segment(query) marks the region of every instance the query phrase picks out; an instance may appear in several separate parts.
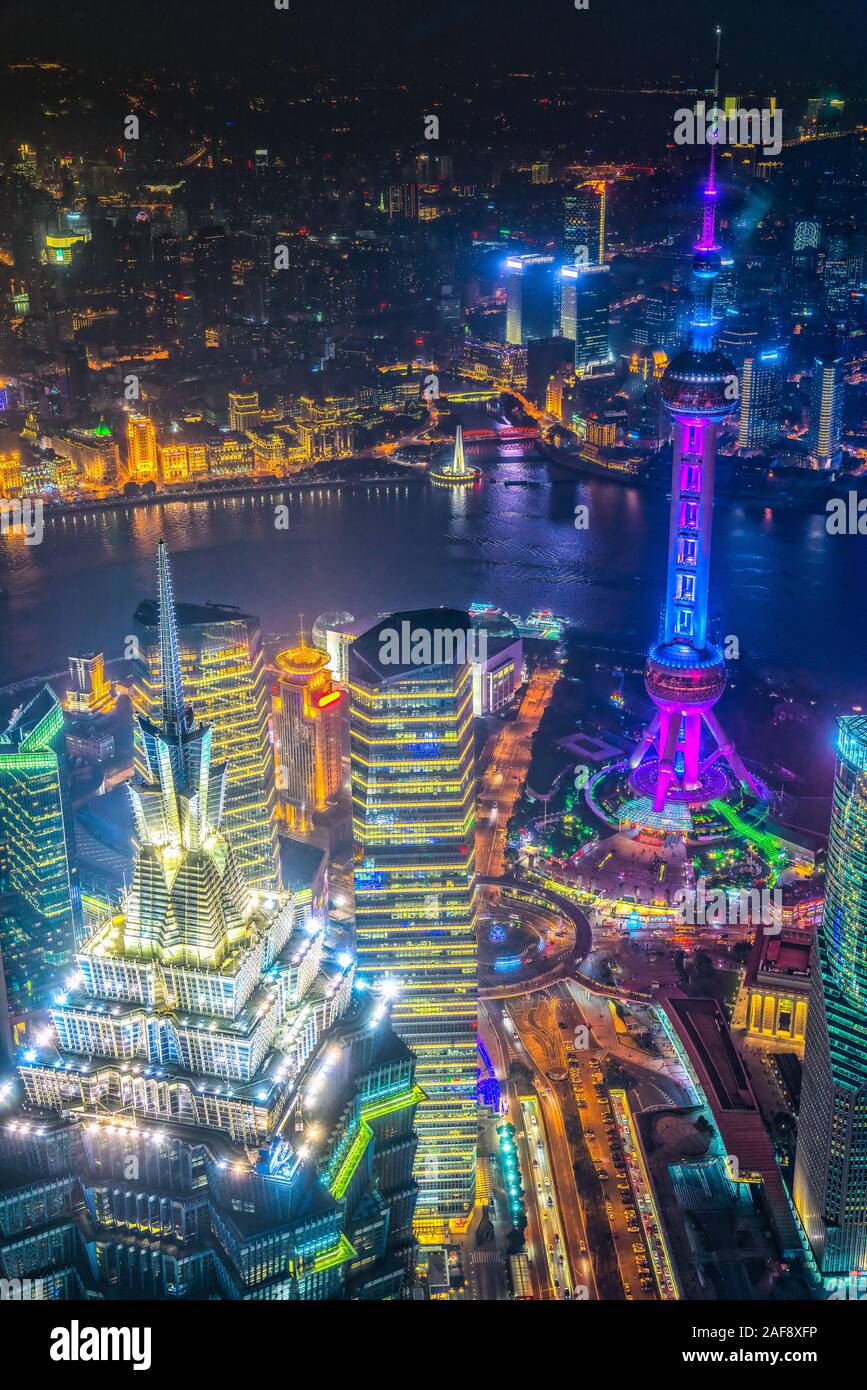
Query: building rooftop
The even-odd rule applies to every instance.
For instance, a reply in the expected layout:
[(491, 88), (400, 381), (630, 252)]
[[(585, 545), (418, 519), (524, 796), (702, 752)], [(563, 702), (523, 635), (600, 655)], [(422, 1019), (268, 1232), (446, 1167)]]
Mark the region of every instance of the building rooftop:
[(454, 655), (450, 660), (408, 661), (387, 659), (389, 646), (394, 646), (394, 633), (400, 646), (400, 658), (411, 654), (415, 638), (420, 634), (428, 638), (432, 657), (444, 656), (449, 649), (449, 640), (446, 634), (458, 632), (464, 634), (464, 648), (469, 649), (474, 628), (466, 611), (443, 607), (395, 612), (385, 617), (357, 639), (349, 650), (350, 677), (366, 684), (378, 685), (390, 680), (400, 680), (409, 673), (418, 674), (421, 670), (455, 664)]
[(772, 980), (791, 989), (807, 990), (809, 983), (813, 938), (812, 933), (794, 927), (774, 936), (758, 930), (745, 973), (745, 983), (749, 985), (761, 977), (766, 982)]
[[(241, 621), (257, 621), (251, 616), (236, 606), (210, 603), (200, 605), (187, 603), (175, 603), (178, 628), (204, 626), (218, 622)], [(156, 599), (146, 599), (139, 604), (134, 615), (134, 621), (147, 629), (157, 629), (159, 624), (159, 607)]]

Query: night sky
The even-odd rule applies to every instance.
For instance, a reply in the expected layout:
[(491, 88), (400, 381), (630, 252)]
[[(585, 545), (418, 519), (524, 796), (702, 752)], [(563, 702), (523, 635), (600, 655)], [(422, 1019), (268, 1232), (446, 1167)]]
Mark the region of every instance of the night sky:
[(718, 21), (724, 26), (724, 63), (727, 89), (762, 90), (767, 78), (780, 87), (788, 81), (862, 92), (867, 84), (867, 3), (862, 0), (655, 0), (590, 0), (590, 10), (576, 13), (572, 0), (334, 0), (290, 0), (289, 11), (277, 11), (269, 0), (0, 0), (0, 27), (4, 56), (62, 57), (106, 65), (107, 72), (131, 70), (139, 60), (165, 68), (254, 70), (269, 59), (297, 66), (319, 59), (325, 66), (362, 77), (372, 63), (384, 64), (405, 78), (472, 64), (482, 74), (494, 67), (541, 65), (566, 68), (594, 83), (672, 75), (709, 81), (712, 25)]

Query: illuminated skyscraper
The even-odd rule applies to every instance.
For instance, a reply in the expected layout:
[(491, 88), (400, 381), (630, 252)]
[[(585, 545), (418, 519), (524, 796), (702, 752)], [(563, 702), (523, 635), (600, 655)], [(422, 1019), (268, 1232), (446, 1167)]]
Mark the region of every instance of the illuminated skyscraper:
[(392, 614), (357, 639), (350, 650), (350, 714), (358, 966), (365, 979), (389, 978), (399, 987), (393, 1015), (394, 1026), (418, 1058), (418, 1078), (427, 1097), (418, 1114), (419, 1154), (415, 1171), (421, 1188), (418, 1218), (421, 1222), (466, 1218), (474, 1202), (477, 1129), (476, 1092), (477, 965), (474, 928), (475, 864), (474, 830), (476, 789), (472, 702), (471, 631), (467, 614), (447, 609)]
[[(725, 762), (742, 790), (758, 797), (759, 789), (712, 710), (727, 684), (723, 652), (708, 637), (708, 594), (717, 428), (731, 411), (736, 397), (736, 377), (731, 363), (713, 348), (716, 323), (713, 312), (713, 286), (721, 261), (715, 231), (717, 190), (715, 172), (716, 142), (711, 142), (709, 179), (704, 190), (702, 226), (692, 263), (695, 291), (692, 348), (676, 356), (662, 376), (662, 399), (673, 420), (674, 436), (666, 597), (662, 640), (650, 649), (645, 674), (646, 689), (658, 710), (631, 758), (633, 788), (652, 797), (653, 813), (658, 816), (668, 805), (681, 814), (724, 796), (730, 785)], [(714, 750), (702, 756), (701, 741), (703, 724), (714, 740)], [(718, 29), (715, 95), (718, 90), (719, 33)]]
[(842, 428), (844, 391), (845, 387), (842, 375), (843, 361), (842, 357), (828, 358), (817, 357), (814, 364), (813, 383), (810, 410), (810, 427), (808, 440), (811, 460), (817, 469), (831, 469), (839, 467), (841, 460), (840, 440)]
[(87, 715), (101, 713), (112, 707), (113, 701), (111, 686), (105, 674), (104, 655), (100, 652), (79, 653), (69, 658), (70, 685), (67, 692), (65, 707), (70, 713)]
[(795, 221), (792, 234), (793, 244), (793, 252), (799, 252), (806, 249), (819, 247), (821, 236), (821, 224), (817, 218), (803, 218)]
[(765, 449), (780, 432), (779, 413), (782, 401), (782, 353), (780, 349), (767, 349), (745, 358), (741, 374), (739, 430), (738, 446), (740, 450)]
[(132, 480), (140, 482), (158, 479), (158, 464), (156, 435), (154, 423), (149, 417), (140, 415), (130, 415), (127, 422), (128, 468)]
[(606, 187), (604, 180), (590, 180), (563, 197), (563, 243), (568, 258), (572, 263), (577, 259), (581, 264), (596, 266), (604, 264), (605, 254)]
[(818, 930), (809, 1002), (794, 1186), (795, 1202), (822, 1275), (846, 1276), (867, 1266), (867, 952), (867, 717), (848, 716), (838, 719), (837, 754), (827, 864), (823, 921)]
[(67, 792), (63, 710), (52, 689), (47, 685), (21, 710), (16, 713), (0, 739), (0, 891), (11, 896), (5, 907), (11, 926), (9, 939), (1, 943), (7, 971), (7, 989), (19, 1008), (42, 1004), (44, 992), (59, 970), (69, 965), (81, 925), (80, 893), (75, 867), (71, 812)]
[(610, 275), (608, 267), (598, 266), (587, 269), (569, 265), (561, 267), (560, 318), (560, 332), (563, 338), (575, 341), (575, 369), (580, 375), (593, 366), (610, 360), (609, 337)]
[(220, 825), (227, 770), (212, 760), (211, 731), (186, 703), (167, 558), (159, 548), (159, 636), (163, 682), (158, 717), (137, 720), (144, 774), (129, 786), (139, 845), (130, 890), (76, 954), (77, 973), (62, 984), (51, 1011), (53, 1038), (35, 1038), (18, 1060), (27, 1106), (0, 1129), (0, 1168), (15, 1201), (1, 1205), (0, 1266), (9, 1277), (41, 1276), (58, 1297), (307, 1299), (398, 1297), (413, 1259), (413, 1114), (421, 1095), (414, 1081), (414, 1059), (388, 1026), (386, 996), (368, 988), (353, 992), (353, 957), (330, 958), (323, 925), (287, 893), (261, 894), (247, 884)]
[(315, 812), (323, 811), (340, 790), (342, 781), (342, 729), (346, 703), (346, 694), (333, 686), (327, 654), (306, 642), (302, 631), (297, 645), (279, 654), (276, 659), (276, 677), (271, 687), (278, 812), (289, 829), (304, 833), (311, 829)]
[(506, 263), (507, 275), (507, 308), (506, 343), (514, 345), (525, 345), (529, 339), (550, 337), (554, 333), (555, 311), (555, 279), (554, 256), (546, 254), (529, 254), (509, 257)]
[[(180, 657), (186, 689), (203, 717), (209, 721), (214, 757), (227, 764), (226, 798), (222, 816), (222, 830), (231, 843), (244, 878), (257, 888), (273, 887), (277, 879), (277, 850), (273, 753), (270, 745), (268, 692), (258, 620), (236, 608), (214, 604), (176, 604)], [(160, 706), (161, 662), (158, 603), (148, 599), (137, 608), (133, 622), (141, 634), (140, 655), (145, 668), (134, 690), (137, 711), (155, 719)]]

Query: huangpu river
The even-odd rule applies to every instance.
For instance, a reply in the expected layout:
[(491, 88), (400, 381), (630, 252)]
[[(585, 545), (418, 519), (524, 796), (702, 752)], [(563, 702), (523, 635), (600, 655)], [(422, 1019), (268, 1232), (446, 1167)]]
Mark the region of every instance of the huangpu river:
[[(153, 593), (154, 555), (160, 535), (170, 547), (178, 600), (235, 604), (259, 616), (265, 637), (296, 632), (301, 613), (308, 627), (323, 610), (345, 609), (360, 618), (388, 609), (490, 602), (514, 613), (549, 607), (585, 633), (639, 648), (656, 638), (665, 568), (669, 505), (664, 493), (578, 478), (554, 484), (543, 460), (508, 456), (482, 459), (483, 479), (473, 490), (438, 490), (423, 480), (347, 488), (339, 485), (46, 517), (42, 544), (27, 546), (20, 535), (0, 536), (0, 685), (63, 669), (71, 652), (95, 648), (120, 658), (139, 599)], [(735, 634), (751, 666), (810, 680), (825, 693), (867, 701), (867, 554), (863, 538), (827, 535), (824, 516), (740, 504), (727, 498), (716, 502), (712, 559), (711, 610), (720, 613), (720, 634)], [(576, 531), (573, 514), (577, 503), (589, 505), (589, 529)], [(286, 529), (275, 527), (275, 505), (288, 506)], [(507, 481), (540, 485), (506, 487)]]

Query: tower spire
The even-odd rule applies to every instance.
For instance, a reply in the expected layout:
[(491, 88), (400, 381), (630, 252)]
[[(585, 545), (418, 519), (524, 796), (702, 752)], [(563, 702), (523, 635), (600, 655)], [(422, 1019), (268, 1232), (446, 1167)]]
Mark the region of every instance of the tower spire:
[(160, 538), (157, 554), (160, 657), (161, 668), (163, 724), (167, 729), (180, 731), (183, 727), (185, 714), (175, 603), (168, 553), (165, 541)]
[(719, 137), (719, 120), (718, 107), (720, 68), (721, 27), (717, 25), (715, 29), (715, 54), (713, 96), (713, 107), (714, 123), (709, 144), (709, 162), (708, 177), (703, 196), (703, 206), (701, 234), (697, 249), (706, 250), (716, 249), (715, 230), (715, 218), (717, 193), (716, 182), (716, 154)]
[[(718, 115), (720, 28), (715, 29), (714, 120), (708, 181), (703, 194), (702, 234), (692, 260), (695, 289), (692, 347), (674, 357), (663, 375), (660, 392), (673, 421), (671, 511), (664, 634), (649, 653), (644, 683), (658, 710), (630, 759), (633, 788), (651, 796), (654, 816), (665, 812), (668, 800), (679, 810), (711, 804), (726, 794), (732, 783), (723, 761), (742, 790), (760, 798), (765, 793), (746, 768), (712, 709), (724, 692), (726, 680), (724, 654), (708, 635), (708, 602), (717, 430), (732, 408), (729, 385), (735, 378), (733, 365), (714, 348), (713, 285), (722, 264), (715, 234), (715, 146), (719, 134)], [(703, 757), (701, 743), (702, 727), (709, 731), (717, 747)], [(648, 764), (643, 759), (652, 748), (656, 755)]]

